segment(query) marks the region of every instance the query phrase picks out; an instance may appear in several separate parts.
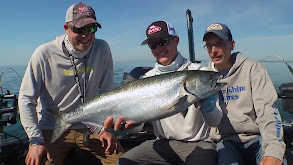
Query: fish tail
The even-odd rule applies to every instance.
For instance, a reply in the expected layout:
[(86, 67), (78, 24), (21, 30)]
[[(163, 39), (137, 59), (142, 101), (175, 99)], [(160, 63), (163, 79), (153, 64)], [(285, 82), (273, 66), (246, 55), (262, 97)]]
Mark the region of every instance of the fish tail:
[(58, 114), (54, 114), (56, 122), (55, 123), (55, 128), (54, 128), (50, 143), (52, 143), (56, 141), (71, 125), (72, 124), (69, 124), (65, 123), (61, 114), (59, 112)]

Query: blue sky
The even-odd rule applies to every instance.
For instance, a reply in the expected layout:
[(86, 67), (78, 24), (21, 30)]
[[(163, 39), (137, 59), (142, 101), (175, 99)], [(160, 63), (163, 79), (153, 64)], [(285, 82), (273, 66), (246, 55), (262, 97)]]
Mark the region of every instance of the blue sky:
[[(210, 24), (216, 22), (225, 23), (230, 29), (236, 43), (236, 51), (242, 52), (245, 56), (256, 59), (279, 60), (275, 55), (283, 57), (286, 61), (293, 60), (293, 56), (291, 46), (293, 42), (293, 4), (293, 0), (261, 0), (257, 1), (253, 0), (240, 1), (230, 0), (180, 0), (150, 0), (146, 1), (138, 0), (118, 0), (114, 1), (96, 0), (81, 1), (92, 6), (96, 12), (97, 19), (101, 23), (102, 27), (96, 34), (96, 38), (100, 38), (105, 40), (109, 43), (112, 53), (114, 62), (119, 61), (131, 61), (154, 60), (154, 59), (148, 47), (139, 45), (146, 38), (145, 30), (150, 23), (159, 20), (166, 20), (172, 24), (180, 38), (179, 50), (185, 57), (189, 57), (186, 15), (186, 10), (190, 8), (194, 21), (194, 29), (195, 52), (197, 60), (207, 60), (208, 56), (203, 47), (202, 37), (206, 27)], [(67, 8), (74, 3), (81, 2), (76, 0), (32, 0), (28, 1), (18, 0), (2, 1), (0, 13), (1, 17), (0, 30), (1, 37), (0, 48), (0, 66), (26, 65), (36, 47), (52, 40), (58, 35), (64, 33), (63, 27)]]

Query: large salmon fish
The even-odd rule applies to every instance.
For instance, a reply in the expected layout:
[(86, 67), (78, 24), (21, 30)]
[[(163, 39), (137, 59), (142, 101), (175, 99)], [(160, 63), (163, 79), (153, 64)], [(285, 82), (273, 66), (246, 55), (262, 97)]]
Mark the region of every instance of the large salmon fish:
[(115, 119), (120, 116), (133, 123), (139, 123), (161, 119), (175, 114), (186, 109), (191, 105), (200, 100), (206, 98), (219, 91), (223, 86), (223, 84), (216, 83), (221, 73), (209, 71), (193, 71), (182, 71), (163, 74), (134, 81), (124, 84), (119, 87), (101, 95), (71, 112), (56, 115), (56, 125), (52, 137), (51, 142), (54, 142), (65, 131), (73, 124), (78, 123), (82, 123), (90, 127), (95, 127), (100, 129), (103, 125), (103, 123), (108, 116), (111, 116)]

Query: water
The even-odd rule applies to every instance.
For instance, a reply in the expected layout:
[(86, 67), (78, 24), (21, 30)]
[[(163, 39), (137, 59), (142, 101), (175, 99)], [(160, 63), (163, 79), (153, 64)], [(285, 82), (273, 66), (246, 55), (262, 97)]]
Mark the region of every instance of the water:
[[(293, 82), (293, 75), (289, 71), (285, 63), (277, 61), (279, 62), (260, 62), (267, 70), (274, 84), (277, 91), (279, 92), (279, 88), (282, 83), (286, 83)], [(2, 88), (2, 92), (8, 90), (13, 94), (18, 94), (19, 87), (21, 82), (21, 79), (24, 73), (26, 66), (13, 66), (12, 69), (6, 69), (1, 78), (2, 80), (0, 84)], [(114, 62), (114, 73), (115, 87), (118, 87), (120, 85), (123, 78), (123, 73), (125, 72), (129, 73), (133, 68), (141, 66), (147, 66), (154, 67), (154, 61), (141, 61), (139, 62)], [(18, 118), (17, 124), (11, 125), (4, 127), (4, 131), (15, 136), (21, 137), (26, 136), (20, 123)], [(290, 121), (291, 117), (288, 112), (282, 110), (280, 98), (278, 101), (278, 105), (283, 121)], [(0, 71), (4, 71), (3, 70), (8, 67), (0, 67)], [(207, 61), (202, 61), (202, 64), (207, 65)], [(293, 62), (287, 63), (291, 66), (293, 66)]]

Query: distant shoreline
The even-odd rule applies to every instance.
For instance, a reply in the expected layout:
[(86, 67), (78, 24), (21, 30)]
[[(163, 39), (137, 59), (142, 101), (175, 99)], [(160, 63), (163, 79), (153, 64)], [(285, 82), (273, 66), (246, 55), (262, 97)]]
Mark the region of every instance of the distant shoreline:
[[(284, 61), (280, 61), (266, 60), (257, 60), (260, 62), (282, 62)], [(293, 61), (287, 60), (289, 61), (285, 61), (288, 63), (289, 62), (293, 62)]]

